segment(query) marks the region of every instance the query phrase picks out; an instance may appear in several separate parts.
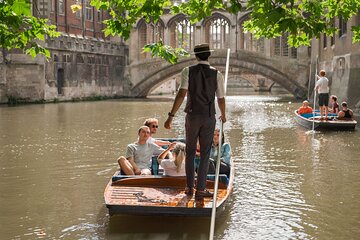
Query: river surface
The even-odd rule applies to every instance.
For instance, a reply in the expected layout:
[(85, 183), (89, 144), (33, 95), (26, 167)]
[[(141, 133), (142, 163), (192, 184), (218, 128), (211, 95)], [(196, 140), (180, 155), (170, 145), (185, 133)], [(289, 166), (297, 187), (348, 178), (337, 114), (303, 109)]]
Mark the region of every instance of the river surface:
[[(0, 239), (167, 239), (208, 239), (210, 220), (206, 218), (198, 218), (109, 216), (103, 197), (104, 188), (117, 167), (116, 158), (125, 152), (127, 144), (136, 140), (138, 128), (148, 116), (160, 119), (159, 137), (170, 137), (183, 136), (184, 113), (179, 112), (174, 120), (173, 130), (166, 130), (162, 127), (166, 116), (172, 105), (172, 100), (112, 100), (110, 101), (67, 103), (18, 106), (14, 107), (0, 106)], [(227, 140), (231, 143), (236, 170), (233, 194), (225, 211), (216, 221), (215, 239), (345, 239), (360, 239), (360, 129), (350, 132), (318, 132), (312, 134), (295, 123), (292, 112), (302, 104), (290, 96), (254, 95), (250, 96), (235, 96), (227, 98), (227, 122), (224, 127)]]

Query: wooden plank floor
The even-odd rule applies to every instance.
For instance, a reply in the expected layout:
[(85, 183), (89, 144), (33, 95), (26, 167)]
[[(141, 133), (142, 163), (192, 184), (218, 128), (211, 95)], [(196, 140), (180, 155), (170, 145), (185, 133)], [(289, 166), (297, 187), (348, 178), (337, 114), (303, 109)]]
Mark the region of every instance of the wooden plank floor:
[[(136, 206), (173, 207), (192, 208), (196, 207), (211, 208), (212, 206), (212, 198), (204, 198), (200, 205), (195, 201), (194, 197), (190, 197), (186, 195), (183, 188), (157, 187), (147, 187), (125, 186), (113, 186), (109, 183), (106, 193), (105, 197), (105, 201), (107, 205), (117, 205)], [(227, 193), (227, 189), (218, 189), (217, 204), (219, 206), (226, 197)]]

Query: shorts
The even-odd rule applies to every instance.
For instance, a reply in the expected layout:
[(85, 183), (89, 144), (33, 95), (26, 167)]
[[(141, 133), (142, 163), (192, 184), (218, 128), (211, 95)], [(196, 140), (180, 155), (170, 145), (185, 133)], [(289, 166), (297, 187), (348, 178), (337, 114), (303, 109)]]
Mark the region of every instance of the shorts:
[(319, 106), (328, 106), (329, 100), (329, 94), (327, 93), (320, 93), (319, 96)]

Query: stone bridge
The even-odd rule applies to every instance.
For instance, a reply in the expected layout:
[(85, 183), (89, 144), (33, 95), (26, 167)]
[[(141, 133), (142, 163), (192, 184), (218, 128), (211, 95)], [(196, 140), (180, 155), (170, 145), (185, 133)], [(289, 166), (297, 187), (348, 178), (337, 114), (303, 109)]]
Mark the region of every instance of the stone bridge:
[[(294, 59), (286, 57), (276, 56), (267, 57), (262, 53), (244, 50), (238, 50), (237, 52), (231, 53), (229, 67), (229, 74), (239, 74), (239, 72), (258, 74), (270, 79), (290, 92), (297, 98), (301, 99), (306, 98), (307, 92), (307, 85), (309, 77), (309, 66)], [(172, 65), (160, 59), (152, 59), (143, 61), (129, 66), (129, 79), (131, 79), (131, 87), (129, 93), (129, 97), (145, 97), (156, 87), (173, 76), (181, 72), (183, 68), (197, 62), (194, 57), (181, 59), (177, 64)], [(226, 50), (216, 50), (209, 59), (212, 66), (217, 67), (224, 75), (226, 63)]]

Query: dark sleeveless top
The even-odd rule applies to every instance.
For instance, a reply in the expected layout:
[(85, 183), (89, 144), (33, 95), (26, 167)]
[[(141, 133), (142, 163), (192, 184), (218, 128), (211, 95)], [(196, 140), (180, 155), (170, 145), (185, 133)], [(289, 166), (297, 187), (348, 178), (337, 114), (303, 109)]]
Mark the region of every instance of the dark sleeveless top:
[(336, 113), (336, 109), (338, 109), (338, 113), (340, 109), (339, 110), (339, 106), (337, 102), (334, 102), (333, 107), (333, 112)]
[(217, 71), (216, 69), (205, 64), (200, 64), (189, 67), (188, 86), (187, 103), (184, 111), (191, 115), (204, 115), (211, 116), (215, 115), (215, 103), (214, 105), (215, 97), (215, 93), (217, 89)]
[(344, 118), (352, 118), (351, 114), (350, 116), (350, 112), (351, 111), (348, 110), (344, 111)]

